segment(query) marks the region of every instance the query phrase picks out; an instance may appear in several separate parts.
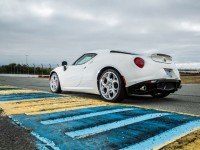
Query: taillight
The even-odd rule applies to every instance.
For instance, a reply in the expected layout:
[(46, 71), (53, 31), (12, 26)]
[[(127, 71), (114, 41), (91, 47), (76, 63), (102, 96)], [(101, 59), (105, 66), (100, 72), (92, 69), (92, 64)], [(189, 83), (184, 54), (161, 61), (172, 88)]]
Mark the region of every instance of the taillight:
[(134, 62), (139, 68), (143, 68), (144, 66), (144, 60), (142, 58), (138, 57), (137, 56), (134, 60)]

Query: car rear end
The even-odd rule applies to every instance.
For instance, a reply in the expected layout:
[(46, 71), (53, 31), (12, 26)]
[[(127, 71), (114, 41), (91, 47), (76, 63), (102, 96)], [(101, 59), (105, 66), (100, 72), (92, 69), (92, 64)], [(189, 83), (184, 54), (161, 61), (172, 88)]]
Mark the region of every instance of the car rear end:
[(168, 55), (164, 54), (153, 54), (150, 56), (136, 55), (132, 57), (132, 62), (130, 67), (129, 65), (129, 71), (128, 76), (127, 74), (125, 78), (126, 80), (126, 87), (128, 94), (146, 94), (161, 93), (165, 93), (165, 95), (177, 91), (181, 86), (180, 74), (172, 60), (172, 57)]

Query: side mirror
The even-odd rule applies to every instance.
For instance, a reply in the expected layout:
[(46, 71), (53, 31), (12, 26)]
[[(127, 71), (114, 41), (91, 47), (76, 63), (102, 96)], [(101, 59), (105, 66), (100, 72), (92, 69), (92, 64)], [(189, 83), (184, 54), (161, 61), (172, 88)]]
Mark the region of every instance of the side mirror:
[(62, 65), (64, 68), (64, 72), (66, 70), (67, 62), (66, 61), (62, 61)]
[(67, 66), (67, 62), (66, 61), (62, 61), (62, 66)]

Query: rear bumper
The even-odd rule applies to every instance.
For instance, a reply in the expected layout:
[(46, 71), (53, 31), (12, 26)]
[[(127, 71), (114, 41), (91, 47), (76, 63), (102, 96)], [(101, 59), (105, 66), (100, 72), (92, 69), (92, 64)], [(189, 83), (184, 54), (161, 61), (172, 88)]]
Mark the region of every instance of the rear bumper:
[(173, 93), (178, 90), (178, 89), (182, 87), (181, 85), (181, 81), (180, 80), (172, 79), (159, 79), (157, 80), (152, 80), (146, 81), (127, 87), (127, 93), (130, 94), (141, 94), (139, 95), (151, 94), (151, 93), (156, 91), (161, 92), (166, 92)]

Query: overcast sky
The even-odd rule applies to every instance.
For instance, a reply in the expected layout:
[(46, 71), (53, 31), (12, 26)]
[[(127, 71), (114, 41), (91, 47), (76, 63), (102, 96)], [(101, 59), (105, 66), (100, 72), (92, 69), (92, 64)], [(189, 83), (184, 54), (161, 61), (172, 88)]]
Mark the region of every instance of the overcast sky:
[(28, 55), (28, 62), (30, 65), (35, 64), (53, 64), (55, 65), (63, 60), (67, 60), (70, 64), (83, 53), (91, 50), (100, 49), (110, 49), (125, 50), (138, 53), (165, 53), (171, 55), (176, 63), (181, 64), (195, 63), (200, 65), (200, 0), (69, 0), (0, 0), (0, 65), (14, 62), (22, 64), (26, 62), (25, 55)]

